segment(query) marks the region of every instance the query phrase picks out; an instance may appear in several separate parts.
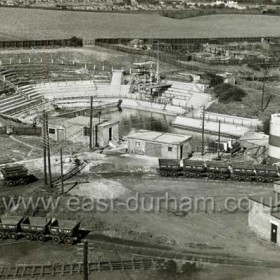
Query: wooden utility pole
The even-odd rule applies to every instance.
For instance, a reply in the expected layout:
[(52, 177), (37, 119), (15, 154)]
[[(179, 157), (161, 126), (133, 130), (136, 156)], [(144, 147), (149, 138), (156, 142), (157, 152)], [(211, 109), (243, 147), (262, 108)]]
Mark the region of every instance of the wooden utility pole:
[(202, 123), (202, 148), (201, 155), (204, 155), (204, 134), (205, 120), (205, 105), (203, 108)]
[(63, 174), (63, 151), (61, 146), (60, 151), (60, 159), (61, 175), (61, 192), (62, 194), (64, 193), (64, 189)]
[(51, 160), (50, 149), (49, 136), (48, 119), (48, 114), (49, 113), (45, 112), (45, 122), (46, 138), (46, 146), (48, 161), (48, 174), (49, 180), (48, 184), (51, 189), (52, 186), (52, 181), (51, 164)]
[(44, 109), (43, 114), (43, 125), (42, 129), (43, 135), (43, 152), (44, 164), (43, 162), (44, 166), (44, 184), (46, 188), (48, 183), (47, 176), (47, 151), (46, 147), (47, 143), (46, 138), (46, 123), (45, 116), (46, 114)]
[(90, 127), (89, 134), (90, 132), (89, 139), (90, 139), (89, 148), (91, 149), (94, 147), (92, 146), (93, 144), (92, 138), (93, 134), (92, 136), (93, 132), (93, 119), (92, 121), (93, 117), (93, 98), (91, 95), (90, 100)]
[(219, 123), (218, 138), (218, 158), (220, 158), (220, 140), (221, 126), (221, 122), (219, 119)]
[(263, 112), (264, 108), (264, 103), (263, 105), (264, 101), (265, 87), (265, 77), (264, 75), (263, 80), (262, 94), (261, 103), (261, 112)]
[(84, 241), (83, 259), (83, 266), (84, 276), (84, 280), (88, 280), (89, 279), (88, 276), (88, 241)]

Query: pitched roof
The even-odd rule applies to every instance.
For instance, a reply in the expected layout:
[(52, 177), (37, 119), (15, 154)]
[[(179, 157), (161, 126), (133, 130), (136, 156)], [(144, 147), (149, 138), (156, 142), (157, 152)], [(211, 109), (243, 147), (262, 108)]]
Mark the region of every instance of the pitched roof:
[(249, 199), (264, 205), (271, 208), (275, 207), (280, 206), (280, 200), (278, 197), (279, 195), (280, 194), (274, 191), (270, 191), (272, 192), (264, 193), (266, 194), (254, 195), (250, 196)]
[(160, 143), (173, 144), (180, 144), (191, 139), (193, 137), (188, 135), (183, 135), (167, 133), (153, 131), (145, 130), (139, 130), (139, 131), (132, 133), (127, 136), (128, 139), (136, 139)]

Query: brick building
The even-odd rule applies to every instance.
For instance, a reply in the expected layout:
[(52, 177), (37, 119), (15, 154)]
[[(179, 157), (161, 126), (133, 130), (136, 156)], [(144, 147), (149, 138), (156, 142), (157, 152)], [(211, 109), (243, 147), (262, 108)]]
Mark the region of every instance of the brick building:
[(250, 206), (248, 218), (248, 225), (250, 229), (261, 237), (276, 244), (280, 246), (280, 228), (279, 230), (280, 222), (280, 182), (275, 182), (274, 187), (274, 191), (268, 193), (264, 195), (250, 196)]
[(159, 158), (178, 159), (187, 158), (191, 152), (191, 146), (190, 141), (192, 137), (187, 135), (182, 135), (151, 131), (147, 130), (140, 130), (127, 136), (128, 140), (128, 147), (129, 153), (139, 154), (146, 155)]
[[(79, 116), (74, 118), (54, 118), (49, 120), (49, 134), (50, 138), (58, 142), (68, 141), (85, 143), (85, 144), (89, 143), (89, 136), (90, 118), (85, 116)], [(98, 143), (98, 146), (104, 147), (108, 145), (110, 141), (115, 141), (119, 140), (119, 121), (113, 121), (105, 120), (101, 119), (99, 123), (99, 119), (93, 118), (93, 132), (92, 130), (93, 138), (92, 136), (94, 146)]]

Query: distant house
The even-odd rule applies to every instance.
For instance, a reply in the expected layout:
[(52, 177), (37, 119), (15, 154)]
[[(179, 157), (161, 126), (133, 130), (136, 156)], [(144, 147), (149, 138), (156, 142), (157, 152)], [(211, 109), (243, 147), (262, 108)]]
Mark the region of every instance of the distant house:
[(128, 140), (128, 149), (129, 153), (137, 154), (146, 155), (153, 157), (175, 159), (179, 159), (186, 158), (190, 155), (191, 151), (191, 145), (190, 141), (192, 137), (187, 135), (182, 135), (151, 131), (147, 130), (139, 130), (138, 132), (132, 133), (127, 136)]
[[(90, 129), (90, 118), (85, 116), (80, 116), (73, 118), (55, 118), (49, 120), (49, 134), (50, 138), (58, 142), (69, 141), (76, 142), (89, 143)], [(119, 121), (99, 120), (93, 117), (93, 129), (92, 133), (93, 145), (97, 145), (103, 147), (107, 146), (110, 141), (115, 141), (119, 140)]]
[(132, 40), (128, 43), (128, 45), (129, 47), (137, 49), (142, 49), (143, 47), (143, 40), (139, 39), (134, 39)]
[(268, 193), (264, 195), (252, 196), (250, 198), (250, 205), (248, 219), (248, 225), (250, 229), (264, 239), (268, 240), (280, 246), (280, 232), (279, 228), (280, 224), (280, 182), (275, 182), (274, 187), (274, 191)]

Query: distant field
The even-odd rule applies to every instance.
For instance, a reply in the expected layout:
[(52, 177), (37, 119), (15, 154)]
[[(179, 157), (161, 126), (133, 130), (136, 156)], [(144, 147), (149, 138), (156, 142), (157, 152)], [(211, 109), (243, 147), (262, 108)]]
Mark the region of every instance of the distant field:
[(0, 10), (0, 40), (17, 39), (26, 39), (61, 38), (75, 36), (82, 37), (86, 39), (92, 39), (100, 37), (178, 37), (230, 37), (235, 36), (239, 37), (244, 36), (280, 36), (280, 17), (257, 15), (215, 15), (185, 19), (180, 20), (172, 19), (152, 14), (131, 14), (109, 13), (77, 12), (45, 10), (37, 10), (13, 8), (2, 8)]

